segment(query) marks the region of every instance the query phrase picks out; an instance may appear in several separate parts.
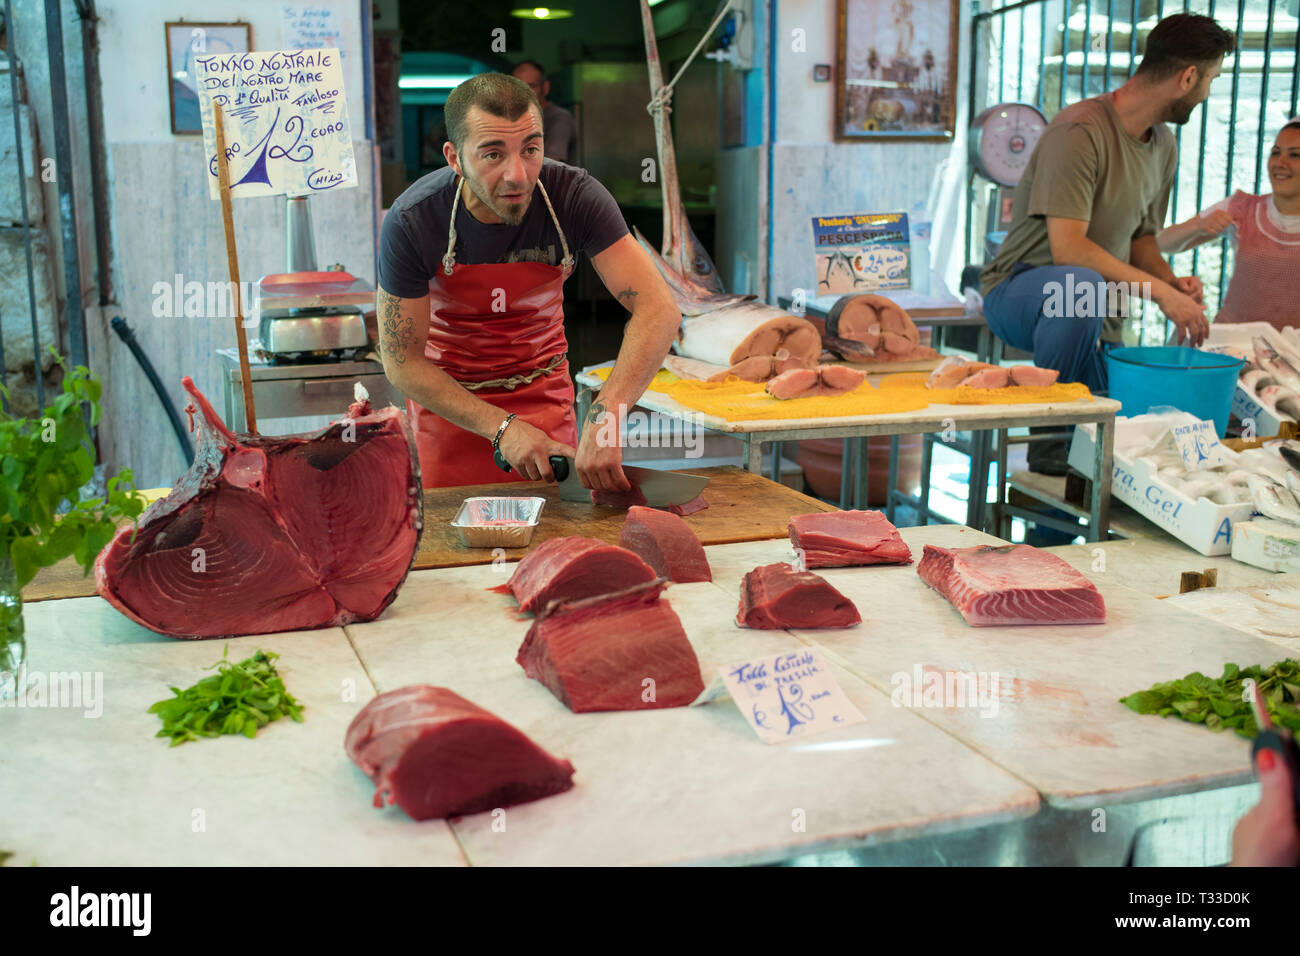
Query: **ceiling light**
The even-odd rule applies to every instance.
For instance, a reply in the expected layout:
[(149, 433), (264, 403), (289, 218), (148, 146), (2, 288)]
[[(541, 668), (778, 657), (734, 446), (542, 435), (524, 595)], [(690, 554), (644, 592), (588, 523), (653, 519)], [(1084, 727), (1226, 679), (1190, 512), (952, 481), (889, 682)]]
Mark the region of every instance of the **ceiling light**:
[(554, 20), (572, 17), (572, 10), (543, 7), (534, 8), (521, 8), (512, 10), (511, 14), (514, 18), (536, 20)]
[(460, 75), (443, 75), (418, 74), (399, 77), (398, 83), (399, 89), (452, 89), (471, 78), (470, 74)]

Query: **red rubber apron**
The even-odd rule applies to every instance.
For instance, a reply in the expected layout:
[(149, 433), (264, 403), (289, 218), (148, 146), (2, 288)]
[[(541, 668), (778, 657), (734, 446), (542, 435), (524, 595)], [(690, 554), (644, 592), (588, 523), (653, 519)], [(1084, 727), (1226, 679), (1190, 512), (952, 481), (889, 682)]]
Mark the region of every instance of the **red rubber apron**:
[[(455, 220), (463, 179), (457, 184), (442, 271), (430, 281), (431, 317), (425, 356), (481, 399), (501, 409), (503, 418), (510, 412), (562, 443), (577, 447), (573, 384), (569, 377), (563, 321), (563, 283), (574, 268), (566, 240), (541, 181), (536, 184), (559, 234), (564, 254), (561, 266), (530, 262), (467, 265), (454, 263)], [(494, 465), (491, 440), (464, 430), (407, 398), (406, 407), (414, 428), (424, 488), (527, 480), (512, 471), (509, 475)]]

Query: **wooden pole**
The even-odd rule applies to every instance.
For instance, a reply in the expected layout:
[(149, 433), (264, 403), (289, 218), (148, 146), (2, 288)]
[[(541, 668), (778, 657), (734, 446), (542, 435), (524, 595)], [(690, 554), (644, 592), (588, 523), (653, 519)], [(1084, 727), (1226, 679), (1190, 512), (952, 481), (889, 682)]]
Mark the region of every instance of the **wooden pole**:
[(220, 103), (213, 102), (216, 137), (219, 186), (229, 273), (234, 292), (235, 320), (245, 410), (247, 434), (258, 435), (246, 335), (244, 325), (244, 312), (233, 223), (232, 201), (230, 194), (230, 180), (223, 123), (223, 115)]

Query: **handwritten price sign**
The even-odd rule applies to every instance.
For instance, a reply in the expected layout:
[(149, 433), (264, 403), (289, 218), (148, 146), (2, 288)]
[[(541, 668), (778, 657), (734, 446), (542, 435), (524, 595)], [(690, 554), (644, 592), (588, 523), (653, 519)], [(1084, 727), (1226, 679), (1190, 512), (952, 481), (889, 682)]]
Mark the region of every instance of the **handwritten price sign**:
[(223, 111), (232, 198), (273, 195), (301, 195), (358, 185), (338, 49), (323, 49), (239, 53), (196, 58), (196, 76), (202, 119), (210, 198), (219, 199), (217, 149), (212, 103), (219, 103)]
[(700, 705), (729, 694), (748, 722), (763, 742), (771, 744), (811, 736), (866, 720), (843, 692), (823, 660), (811, 649), (731, 664), (719, 669), (713, 681), (691, 706)]

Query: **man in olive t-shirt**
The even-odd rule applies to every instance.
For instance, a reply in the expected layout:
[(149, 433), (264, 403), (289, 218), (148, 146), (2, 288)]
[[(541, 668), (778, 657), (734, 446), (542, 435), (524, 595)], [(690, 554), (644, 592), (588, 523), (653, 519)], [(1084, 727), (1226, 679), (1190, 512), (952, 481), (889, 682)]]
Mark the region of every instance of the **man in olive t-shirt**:
[(990, 329), (1007, 345), (1033, 352), (1036, 366), (1060, 370), (1062, 382), (1082, 381), (1099, 394), (1107, 389), (1103, 350), (1120, 342), (1120, 319), (1106, 307), (1117, 301), (1105, 283), (1119, 283), (1153, 300), (1193, 345), (1199, 345), (1209, 333), (1198, 278), (1175, 276), (1162, 257), (1154, 236), (1163, 225), (1177, 162), (1176, 139), (1165, 123), (1185, 124), (1221, 70), (1223, 56), (1235, 47), (1234, 37), (1209, 17), (1180, 13), (1160, 21), (1147, 37), (1145, 55), (1136, 73), (1119, 90), (1077, 103), (1059, 113), (1041, 136), (1016, 191), (1011, 228), (996, 257), (982, 270), (984, 309)]

